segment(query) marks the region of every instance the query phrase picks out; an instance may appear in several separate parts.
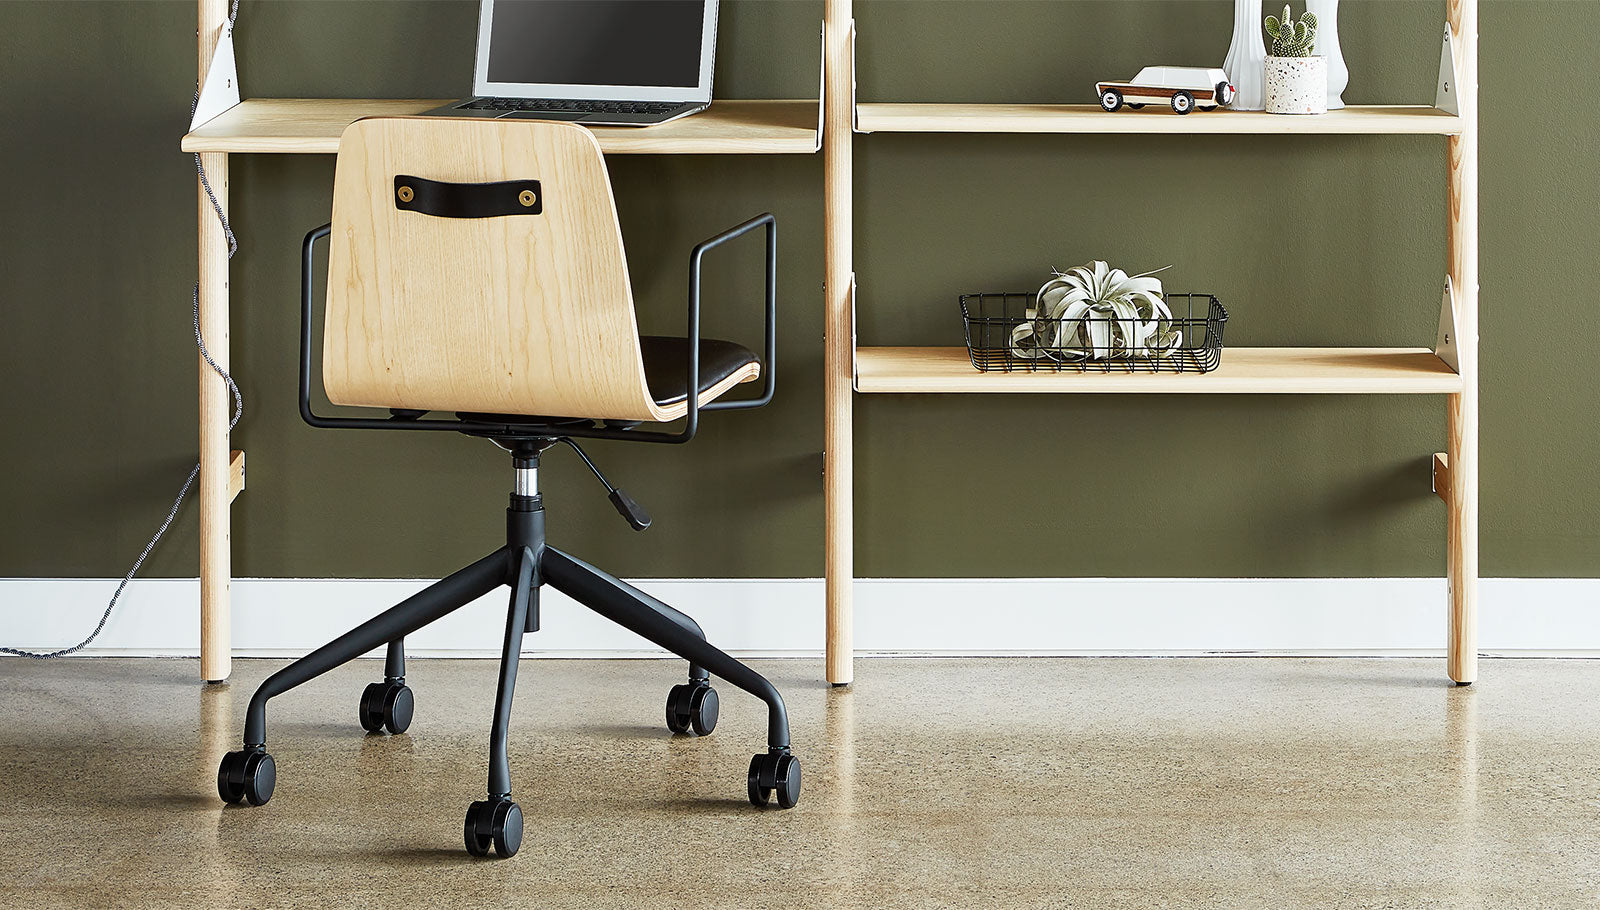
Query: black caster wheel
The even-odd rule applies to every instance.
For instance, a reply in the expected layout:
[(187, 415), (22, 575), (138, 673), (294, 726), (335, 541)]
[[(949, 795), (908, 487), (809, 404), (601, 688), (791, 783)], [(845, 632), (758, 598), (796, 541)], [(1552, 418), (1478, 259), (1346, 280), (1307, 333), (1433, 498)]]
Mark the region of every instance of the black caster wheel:
[(385, 729), (395, 735), (407, 730), (413, 717), (414, 699), (412, 692), (403, 682), (370, 683), (364, 691), (360, 703), (359, 717), (362, 727), (370, 733), (377, 733)]
[(801, 789), (801, 768), (798, 760), (786, 750), (781, 752), (760, 753), (753, 756), (748, 775), (748, 791), (750, 802), (757, 806), (766, 806), (772, 795), (776, 794), (778, 808), (791, 809), (797, 804)]
[(487, 856), (491, 847), (500, 857), (507, 858), (516, 854), (520, 847), (523, 831), (523, 816), (518, 804), (508, 799), (477, 801), (470, 804), (464, 823), (464, 836), (466, 848), (473, 856)]
[(250, 805), (259, 806), (268, 802), (273, 794), (276, 779), (275, 760), (263, 749), (256, 748), (229, 752), (223, 758), (218, 770), (218, 790), (221, 797), (226, 803), (235, 804), (247, 801)]
[(719, 712), (719, 698), (714, 688), (705, 682), (676, 685), (670, 690), (666, 708), (667, 725), (673, 733), (683, 733), (692, 728), (697, 736), (707, 736), (715, 729)]

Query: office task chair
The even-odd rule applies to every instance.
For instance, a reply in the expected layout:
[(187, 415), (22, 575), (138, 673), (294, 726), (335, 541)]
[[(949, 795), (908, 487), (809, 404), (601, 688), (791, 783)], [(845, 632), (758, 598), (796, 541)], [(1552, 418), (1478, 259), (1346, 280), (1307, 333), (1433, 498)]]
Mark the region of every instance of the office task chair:
[[(794, 807), (801, 788), (800, 764), (791, 752), (784, 701), (772, 683), (707, 642), (695, 620), (622, 581), (548, 544), (537, 475), (541, 453), (559, 443), (572, 447), (607, 489), (612, 503), (636, 531), (650, 526), (648, 513), (605, 478), (574, 440), (589, 438), (684, 444), (694, 436), (701, 411), (762, 407), (774, 394), (776, 224), (767, 213), (696, 245), (691, 255), (686, 338), (639, 335), (626, 262), (605, 161), (593, 135), (580, 126), (552, 122), (377, 118), (355, 122), (343, 133), (337, 157), (332, 222), (309, 233), (303, 243), (299, 397), (302, 418), (314, 427), (458, 432), (492, 441), (510, 454), (515, 472), (503, 546), (270, 676), (249, 700), (242, 749), (226, 754), (218, 771), (218, 793), (229, 803), (265, 804), (274, 791), (277, 767), (265, 748), (267, 701), (379, 646), (388, 646), (383, 682), (368, 685), (358, 707), (366, 731), (402, 733), (413, 719), (413, 696), (405, 681), (404, 637), (504, 584), (511, 588), (491, 731), (487, 798), (470, 804), (464, 823), (465, 846), (472, 855), (514, 855), (521, 843), (522, 812), (511, 796), (507, 733), (523, 635), (539, 629), (539, 592), (545, 584), (690, 662), (687, 682), (670, 688), (666, 724), (674, 733), (710, 734), (717, 723), (719, 701), (708, 675), (714, 674), (765, 701), (768, 709), (767, 750), (752, 757), (747, 777), (748, 799), (757, 806)], [(765, 227), (765, 361), (738, 344), (699, 337), (701, 263), (706, 252)], [(314, 243), (330, 235), (322, 380), (330, 403), (388, 409), (382, 417), (328, 417), (312, 412), (310, 393)], [(721, 401), (724, 393), (765, 373), (760, 397)], [(681, 421), (681, 430), (640, 428)]]

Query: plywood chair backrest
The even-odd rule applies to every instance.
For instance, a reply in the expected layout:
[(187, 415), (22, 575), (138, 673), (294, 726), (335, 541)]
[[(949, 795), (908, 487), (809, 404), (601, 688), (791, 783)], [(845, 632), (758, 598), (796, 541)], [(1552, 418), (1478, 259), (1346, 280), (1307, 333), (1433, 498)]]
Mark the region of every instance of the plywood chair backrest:
[[(376, 118), (357, 121), (343, 133), (336, 163), (323, 368), (327, 396), (334, 404), (447, 411), (659, 421), (668, 417), (650, 398), (644, 375), (625, 256), (605, 161), (592, 133), (572, 124), (435, 118)], [(539, 180), (539, 212), (489, 217), (441, 217), (397, 207), (397, 174), (459, 185)]]

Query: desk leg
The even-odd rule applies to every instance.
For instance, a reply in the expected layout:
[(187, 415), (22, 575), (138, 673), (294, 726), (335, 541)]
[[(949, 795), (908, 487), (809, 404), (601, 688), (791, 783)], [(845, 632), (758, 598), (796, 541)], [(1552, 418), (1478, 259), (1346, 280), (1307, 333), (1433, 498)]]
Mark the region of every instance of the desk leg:
[(825, 415), (824, 464), (826, 628), (825, 672), (828, 682), (841, 686), (853, 681), (853, 384), (854, 342), (852, 311), (852, 265), (853, 95), (849, 39), (851, 20), (851, 0), (827, 0), (825, 7), (824, 151), (825, 167)]
[(1456, 335), (1459, 370), (1463, 380), (1463, 393), (1447, 398), (1448, 460), (1450, 487), (1447, 503), (1447, 564), (1449, 581), (1448, 676), (1459, 684), (1469, 684), (1477, 679), (1477, 639), (1479, 499), (1479, 414), (1478, 333), (1479, 319), (1478, 102), (1477, 3), (1472, 0), (1448, 0), (1447, 9), (1452, 35), (1463, 132), (1447, 139), (1448, 179), (1447, 265), (1458, 299)]
[(1447, 564), (1449, 595), (1448, 646), (1447, 673), (1457, 684), (1469, 684), (1477, 679), (1478, 523), (1476, 395), (1451, 395), (1449, 399), (1447, 414), (1450, 474), (1451, 480), (1447, 501)]
[[(231, 672), (231, 631), (229, 593), (231, 570), (230, 513), (232, 471), (228, 428), (233, 404), (226, 383), (200, 356), (199, 361), (199, 450), (200, 470), (197, 508), (200, 516), (200, 630), (201, 678), (207, 681), (224, 681)], [(221, 368), (229, 369), (228, 241), (202, 186), (199, 190), (198, 238), (200, 327), (209, 353)], [(228, 209), (228, 156), (223, 153), (202, 154), (202, 161), (212, 188), (226, 213)]]

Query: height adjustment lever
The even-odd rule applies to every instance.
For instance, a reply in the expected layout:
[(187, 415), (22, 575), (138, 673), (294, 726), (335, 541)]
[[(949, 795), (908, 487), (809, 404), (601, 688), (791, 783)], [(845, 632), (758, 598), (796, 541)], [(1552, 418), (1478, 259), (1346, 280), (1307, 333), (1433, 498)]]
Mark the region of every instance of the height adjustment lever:
[(616, 509), (635, 531), (642, 531), (648, 528), (652, 522), (652, 517), (645, 508), (620, 489), (611, 487), (608, 497)]
[(635, 531), (645, 531), (652, 524), (652, 517), (646, 509), (620, 488), (613, 486), (583, 450), (570, 438), (562, 437), (559, 441), (569, 446), (607, 489), (609, 494), (609, 499), (618, 512)]

